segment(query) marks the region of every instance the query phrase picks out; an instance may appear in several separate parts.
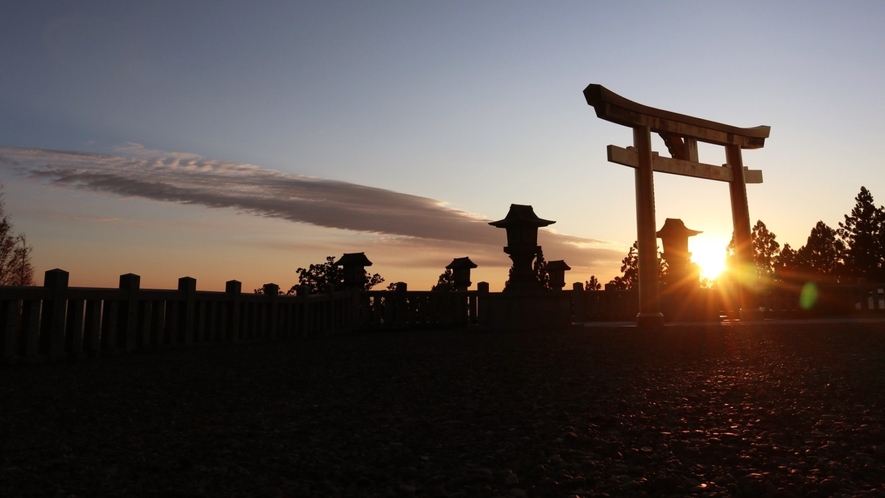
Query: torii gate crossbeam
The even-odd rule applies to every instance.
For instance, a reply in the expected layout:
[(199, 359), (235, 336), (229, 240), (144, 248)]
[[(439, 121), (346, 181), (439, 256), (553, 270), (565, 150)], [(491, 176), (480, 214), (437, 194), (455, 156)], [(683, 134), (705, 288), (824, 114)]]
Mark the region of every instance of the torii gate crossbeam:
[[(608, 145), (608, 160), (635, 168), (635, 178), (640, 310), (636, 320), (638, 326), (658, 326), (663, 324), (664, 317), (660, 311), (657, 280), (656, 237), (653, 173), (657, 171), (728, 182), (735, 239), (735, 252), (740, 266), (745, 268), (753, 263), (750, 221), (746, 188), (746, 183), (762, 183), (761, 171), (744, 169), (741, 150), (762, 148), (770, 133), (770, 127), (741, 128), (645, 106), (624, 98), (597, 84), (591, 84), (583, 92), (587, 103), (594, 107), (598, 117), (633, 129), (633, 147), (624, 148)], [(698, 159), (697, 145), (698, 141), (725, 146), (726, 164), (721, 167), (700, 163)], [(755, 304), (754, 288), (742, 285), (740, 298), (742, 319), (751, 319)], [(661, 157), (651, 149), (651, 132), (657, 133), (664, 139), (672, 158)]]

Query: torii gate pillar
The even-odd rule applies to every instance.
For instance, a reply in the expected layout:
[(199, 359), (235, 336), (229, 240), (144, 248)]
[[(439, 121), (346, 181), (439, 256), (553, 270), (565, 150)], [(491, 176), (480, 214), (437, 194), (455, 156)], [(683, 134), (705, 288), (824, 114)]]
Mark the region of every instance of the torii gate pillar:
[(635, 170), (635, 184), (639, 286), (639, 312), (636, 318), (638, 326), (661, 326), (664, 322), (664, 316), (660, 311), (659, 298), (656, 230), (651, 139), (651, 129), (647, 126), (635, 126), (633, 130), (634, 147), (637, 151), (637, 166)]
[[(624, 98), (599, 85), (591, 84), (584, 91), (587, 103), (594, 107), (599, 118), (633, 128), (634, 147), (625, 149), (610, 144), (607, 149), (609, 161), (635, 168), (639, 293), (639, 310), (637, 326), (658, 326), (663, 324), (664, 318), (660, 310), (658, 287), (657, 251), (653, 175), (654, 171), (728, 182), (731, 204), (736, 256), (738, 264), (742, 320), (753, 319), (756, 308), (755, 271), (747, 275), (754, 264), (753, 259), (750, 221), (746, 187), (746, 183), (762, 183), (761, 171), (744, 169), (741, 150), (762, 148), (770, 132), (770, 127), (740, 128), (645, 106)], [(698, 162), (698, 141), (725, 146), (726, 164), (721, 167)], [(672, 157), (661, 157), (651, 149), (651, 132), (659, 133), (666, 145)]]
[(741, 148), (735, 145), (727, 145), (726, 150), (726, 164), (733, 171), (734, 180), (729, 183), (735, 245), (735, 252), (737, 256), (739, 277), (741, 310), (740, 315), (741, 320), (752, 320), (757, 318), (758, 303), (757, 288), (751, 283), (755, 281), (756, 273), (753, 253), (751, 228), (745, 179)]

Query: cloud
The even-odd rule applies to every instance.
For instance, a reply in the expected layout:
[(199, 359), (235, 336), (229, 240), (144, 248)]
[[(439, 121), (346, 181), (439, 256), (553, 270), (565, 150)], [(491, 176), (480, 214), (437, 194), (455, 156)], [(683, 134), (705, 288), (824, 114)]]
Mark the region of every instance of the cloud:
[[(62, 151), (0, 147), (0, 163), (12, 167), (19, 173), (45, 183), (78, 190), (219, 208), (230, 208), (255, 215), (379, 235), (386, 245), (473, 249), (488, 255), (495, 254), (501, 259), (501, 248), (505, 243), (503, 232), (488, 225), (489, 218), (449, 207), (439, 200), (350, 183), (273, 171), (248, 164), (207, 159), (195, 154), (168, 152), (148, 149), (139, 144), (127, 143), (116, 148), (117, 155), (107, 155)], [(548, 259), (567, 259), (571, 266), (590, 267), (619, 261), (623, 251), (597, 247), (598, 241), (541, 230), (541, 241)]]

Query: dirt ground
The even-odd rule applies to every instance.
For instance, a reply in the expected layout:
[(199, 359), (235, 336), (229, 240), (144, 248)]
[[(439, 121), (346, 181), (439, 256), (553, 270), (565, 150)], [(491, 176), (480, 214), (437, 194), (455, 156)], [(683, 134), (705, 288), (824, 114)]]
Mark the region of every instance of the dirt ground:
[(16, 365), (0, 368), (0, 496), (673, 496), (884, 496), (885, 484), (885, 323), (829, 323), (668, 326), (662, 329), (600, 327), (518, 333), (465, 330), (375, 333), (344, 337), (162, 351), (47, 365)]

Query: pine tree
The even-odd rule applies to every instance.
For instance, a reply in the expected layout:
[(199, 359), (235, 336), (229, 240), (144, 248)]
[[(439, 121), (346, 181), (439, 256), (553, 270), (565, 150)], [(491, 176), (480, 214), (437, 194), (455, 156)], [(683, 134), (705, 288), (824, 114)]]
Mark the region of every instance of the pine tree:
[[(628, 251), (627, 255), (622, 261), (622, 265), (620, 269), (622, 276), (616, 277), (608, 283), (618, 290), (628, 290), (638, 287), (639, 279), (639, 274), (638, 269), (639, 265), (638, 256), (638, 242), (634, 242)], [(660, 283), (666, 281), (667, 273), (667, 264), (663, 262), (659, 247), (657, 252), (658, 274), (658, 279)]]
[[(334, 256), (327, 256), (325, 263), (312, 264), (307, 268), (299, 268), (295, 271), (298, 273), (298, 284), (294, 285), (289, 289), (288, 294), (292, 295), (296, 293), (299, 286), (306, 286), (310, 294), (324, 293), (326, 285), (332, 285), (335, 290), (342, 290), (344, 287), (344, 269), (336, 264)], [(385, 279), (378, 274), (370, 274), (364, 269), (365, 275), (363, 290), (369, 290), (373, 287), (383, 282)]]
[(873, 196), (863, 185), (855, 199), (856, 203), (850, 215), (844, 215), (844, 222), (840, 222), (837, 234), (845, 246), (844, 261), (846, 274), (852, 278), (865, 278), (872, 281), (883, 281), (883, 260), (885, 260), (885, 250), (883, 250), (883, 224), (885, 224), (885, 210), (881, 207), (875, 207)]
[[(768, 230), (765, 223), (759, 219), (752, 229), (751, 238), (752, 238), (753, 258), (757, 276), (764, 279), (774, 278), (777, 259), (779, 255), (780, 244), (776, 240), (776, 234)], [(726, 247), (726, 267), (734, 270), (737, 266), (737, 257), (735, 251), (735, 243), (734, 234)]]
[(431, 291), (452, 291), (456, 290), (453, 272), (452, 270), (447, 268), (438, 278), (438, 283), (431, 287)]
[(837, 238), (837, 232), (820, 220), (812, 230), (805, 245), (797, 251), (797, 261), (800, 272), (804, 273), (807, 279), (814, 279), (836, 281), (842, 272), (842, 263), (844, 248), (842, 241)]
[(798, 274), (800, 265), (798, 253), (787, 242), (783, 247), (779, 254), (775, 259), (774, 264), (774, 276), (777, 281), (788, 282), (794, 280)]
[(546, 261), (544, 257), (543, 250), (539, 247), (538, 253), (533, 265), (533, 270), (543, 290), (550, 290), (549, 276), (546, 270)]
[(757, 276), (768, 279), (773, 277), (775, 259), (779, 253), (780, 245), (776, 240), (776, 234), (768, 230), (766, 226), (761, 220), (758, 220), (752, 230), (752, 242), (754, 261), (757, 272)]

